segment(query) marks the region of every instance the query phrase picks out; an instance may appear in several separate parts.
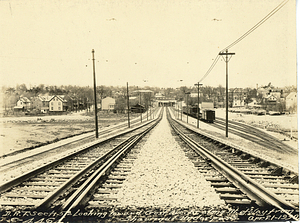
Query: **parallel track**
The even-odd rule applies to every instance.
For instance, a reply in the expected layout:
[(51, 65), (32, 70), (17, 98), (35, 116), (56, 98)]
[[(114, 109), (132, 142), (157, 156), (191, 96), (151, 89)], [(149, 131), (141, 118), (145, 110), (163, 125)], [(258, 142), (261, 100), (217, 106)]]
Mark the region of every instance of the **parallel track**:
[[(282, 151), (290, 153), (296, 153), (297, 151), (288, 145), (284, 143), (276, 138), (259, 129), (243, 123), (233, 121), (229, 121), (228, 125), (231, 133), (235, 134), (241, 137), (252, 141), (258, 144), (269, 148), (273, 148), (279, 151)], [(215, 123), (211, 124), (211, 125), (220, 129), (225, 130), (225, 119), (220, 118), (216, 118)]]
[(202, 136), (192, 130), (173, 119), (169, 116), (169, 120), (171, 125), (174, 130), (194, 151), (193, 159), (196, 159), (194, 163), (201, 172), (208, 174), (212, 168), (218, 171), (218, 173), (214, 172), (207, 180), (211, 182), (212, 186), (216, 188), (216, 191), (220, 193), (220, 197), (224, 199), (226, 203), (234, 205), (253, 205), (262, 206), (268, 208), (274, 207), (286, 213), (291, 219), (298, 220), (286, 210), (293, 210), (298, 211), (299, 207), (299, 194), (298, 173), (292, 173), (284, 168), (241, 151), (215, 139), (206, 136)]
[[(80, 185), (84, 182), (86, 177), (91, 176), (96, 169), (103, 169), (103, 165), (107, 165), (106, 163), (123, 153), (129, 148), (128, 144), (132, 145), (141, 134), (157, 123), (157, 119), (146, 123), (141, 126), (122, 133), (117, 136), (101, 141), (92, 142), (87, 145), (83, 146), (81, 150), (41, 167), (27, 173), (19, 177), (0, 186), (0, 204), (2, 208), (14, 206), (20, 209), (44, 209), (50, 207), (57, 198), (62, 196), (65, 192), (75, 185), (75, 187)], [(134, 134), (133, 136), (125, 136), (126, 133), (131, 135)], [(124, 136), (129, 139), (124, 140)], [(121, 139), (123, 143), (119, 143)], [(135, 133), (129, 133), (135, 131)]]
[[(151, 129), (147, 126), (137, 134), (132, 135), (124, 141), (124, 134), (118, 141), (106, 141), (109, 148), (101, 150), (97, 144), (89, 145), (92, 149), (86, 148), (78, 155), (72, 155), (47, 166), (28, 174), (5, 185), (0, 186), (1, 198), (9, 198), (8, 202), (2, 202), (3, 206), (15, 206), (20, 209), (43, 210), (55, 210), (59, 213), (65, 213), (55, 218), (56, 222), (68, 221), (71, 213), (75, 210), (91, 210), (117, 206), (118, 199), (114, 195), (118, 188), (122, 187), (122, 183), (130, 172), (131, 167), (138, 151), (133, 146), (158, 123), (161, 117), (162, 112), (159, 119), (151, 121)], [(299, 196), (298, 174), (238, 149), (205, 134), (201, 135), (188, 126), (171, 118), (171, 114), (167, 112), (169, 121), (174, 131), (191, 149), (184, 149), (185, 153), (189, 157), (200, 172), (202, 172), (224, 201), (234, 207), (262, 207), (266, 209), (274, 208), (287, 215), (288, 219), (299, 220), (294, 214), (299, 208), (298, 196)], [(22, 197), (26, 197), (23, 204)], [(112, 144), (114, 148), (110, 149)], [(12, 197), (15, 201), (10, 200)]]
[[(228, 122), (229, 134), (234, 134), (243, 138), (251, 141), (265, 147), (275, 149), (280, 152), (285, 152), (293, 154), (297, 154), (298, 151), (286, 144), (276, 138), (265, 132), (259, 129), (246, 124), (229, 120)], [(225, 131), (225, 126), (226, 124), (225, 119), (217, 117), (214, 123), (206, 123), (212, 126)], [(198, 118), (190, 115), (188, 115), (194, 118)], [(205, 121), (201, 120), (199, 120), (203, 122)]]
[[(160, 120), (162, 116), (162, 112), (159, 118), (152, 126), (146, 129), (138, 135), (137, 135), (118, 152), (97, 169), (64, 203), (59, 209), (66, 214), (60, 218), (57, 222), (62, 222), (67, 215), (67, 213), (71, 213), (75, 209), (79, 207), (90, 206), (90, 207), (96, 204), (97, 209), (101, 206), (108, 207), (110, 203), (116, 200), (107, 195), (113, 193), (113, 189), (121, 187), (122, 182), (125, 178), (124, 173), (130, 171), (131, 163), (135, 158), (130, 152), (137, 143), (152, 129), (153, 129)], [(119, 158), (122, 156), (122, 159)]]
[[(4, 173), (6, 171), (10, 171), (11, 169), (20, 167), (21, 165), (25, 165), (29, 163), (33, 162), (36, 160), (42, 159), (45, 157), (49, 157), (57, 154), (63, 151), (65, 151), (69, 148), (72, 148), (76, 146), (80, 146), (85, 144), (90, 141), (94, 140), (94, 133), (89, 133), (86, 137), (78, 139), (72, 140), (69, 142), (56, 146), (55, 145), (50, 147), (49, 149), (34, 153), (27, 156), (23, 156), (18, 159), (15, 159), (11, 161), (0, 164), (0, 172)], [(115, 132), (120, 132), (123, 130), (127, 129), (127, 123), (123, 123), (125, 124), (118, 125), (111, 128), (100, 131), (99, 134), (100, 138), (106, 138), (118, 134)], [(140, 118), (138, 118), (131, 121), (131, 127), (137, 126), (140, 122)], [(153, 111), (153, 113), (157, 112), (158, 111)], [(150, 116), (152, 115), (151, 113)]]

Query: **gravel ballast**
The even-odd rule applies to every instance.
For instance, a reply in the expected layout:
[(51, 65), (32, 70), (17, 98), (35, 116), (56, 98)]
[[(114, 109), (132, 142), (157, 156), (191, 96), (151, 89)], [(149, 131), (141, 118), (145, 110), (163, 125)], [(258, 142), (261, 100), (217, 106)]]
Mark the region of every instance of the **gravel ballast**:
[(139, 153), (138, 158), (132, 166), (131, 173), (123, 184), (117, 195), (119, 203), (121, 207), (147, 207), (151, 206), (158, 207), (178, 207), (182, 208), (193, 207), (216, 206), (226, 204), (219, 197), (210, 185), (187, 157), (180, 147), (171, 133), (171, 129), (166, 118), (166, 113), (163, 118), (156, 128), (151, 132), (147, 141)]

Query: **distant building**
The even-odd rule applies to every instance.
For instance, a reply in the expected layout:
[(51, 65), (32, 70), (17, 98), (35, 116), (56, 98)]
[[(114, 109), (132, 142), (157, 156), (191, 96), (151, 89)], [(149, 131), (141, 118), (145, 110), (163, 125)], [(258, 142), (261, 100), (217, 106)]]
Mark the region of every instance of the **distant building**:
[(154, 99), (158, 99), (166, 97), (161, 93), (156, 93), (154, 97), (156, 98)]
[(49, 100), (54, 96), (37, 96), (39, 97), (34, 97), (32, 101), (32, 109), (35, 109), (41, 111), (42, 113), (46, 113), (49, 112)]
[(62, 112), (67, 110), (67, 105), (66, 107), (67, 102), (68, 101), (64, 100), (63, 96), (54, 95), (49, 101), (49, 111), (52, 112)]
[(229, 102), (231, 103), (231, 107), (241, 107), (245, 106), (246, 93), (244, 92), (242, 88), (233, 88), (235, 89), (230, 89), (229, 94)]
[(251, 98), (252, 102), (248, 103), (247, 107), (248, 105), (248, 108), (255, 108), (253, 109), (257, 108), (261, 108), (262, 106), (258, 103), (256, 98)]
[(155, 102), (155, 106), (161, 107), (162, 106), (170, 106), (174, 107), (176, 103), (176, 99), (173, 97), (159, 97), (161, 98), (156, 98)]
[(289, 93), (286, 97), (286, 110), (292, 112), (297, 112), (297, 92), (293, 92)]
[(268, 95), (265, 99), (265, 103), (270, 104), (276, 104), (278, 100), (279, 102), (280, 98), (281, 97), (277, 98), (279, 97), (274, 94), (272, 94)]
[(26, 111), (30, 109), (31, 107), (31, 101), (26, 97), (20, 97), (20, 98), (17, 102), (15, 108), (14, 106), (14, 110)]
[(114, 98), (108, 97), (107, 97), (101, 100), (102, 107), (102, 111), (103, 110), (107, 111), (114, 110), (116, 102)]
[(199, 104), (199, 108), (204, 109), (214, 109), (214, 103), (212, 102), (202, 102)]

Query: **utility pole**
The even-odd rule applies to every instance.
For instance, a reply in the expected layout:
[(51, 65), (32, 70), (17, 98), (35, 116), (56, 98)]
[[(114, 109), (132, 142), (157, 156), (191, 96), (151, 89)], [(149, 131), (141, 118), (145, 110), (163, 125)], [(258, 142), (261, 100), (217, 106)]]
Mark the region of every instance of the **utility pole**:
[(177, 106), (177, 118), (179, 121), (179, 102), (178, 100), (176, 104)]
[[(234, 55), (236, 54), (234, 53), (228, 53), (228, 49), (227, 48), (225, 53), (224, 52), (220, 52), (219, 55), (221, 55), (226, 63), (226, 137), (228, 137), (228, 63), (230, 60), (233, 54)], [(225, 59), (223, 56), (225, 55)], [(227, 56), (230, 55), (230, 57)]]
[(151, 94), (150, 96), (150, 100), (149, 98), (150, 105), (149, 110), (150, 108), (150, 117), (149, 117), (151, 121), (151, 102), (152, 104), (151, 99)]
[[(182, 121), (183, 106), (182, 106), (182, 101), (181, 101), (181, 121)], [(182, 99), (183, 100), (183, 99)]]
[(148, 105), (149, 107), (148, 103), (149, 104), (147, 99), (146, 103), (147, 113), (147, 122), (148, 120)]
[(186, 103), (187, 109), (186, 113), (187, 119), (187, 124), (188, 122), (188, 115), (189, 111), (188, 104), (188, 95), (191, 93), (189, 92), (184, 93), (186, 94), (186, 100), (187, 102)]
[(95, 111), (95, 122), (96, 134), (96, 138), (100, 137), (98, 135), (98, 124), (97, 109), (97, 103), (96, 88), (96, 84), (95, 69), (95, 64), (94, 53), (94, 49), (92, 49), (92, 53), (93, 67), (93, 74), (94, 90), (94, 95)]
[(129, 105), (129, 94), (128, 85), (128, 81), (127, 83), (127, 101), (128, 113), (127, 111), (128, 115), (128, 128), (130, 128), (130, 121), (129, 108), (130, 110)]
[(197, 128), (199, 128), (199, 115), (200, 111), (199, 106), (199, 96), (200, 98), (199, 93), (199, 87), (203, 84), (200, 84), (199, 82), (196, 84), (194, 85), (197, 86), (198, 90), (198, 96), (197, 105), (198, 103), (197, 112)]
[[(141, 114), (140, 113), (141, 122), (142, 124), (142, 112), (143, 114), (142, 110), (143, 112), (142, 107), (141, 107), (140, 107), (140, 112)], [(140, 106), (141, 106), (141, 96), (141, 92), (138, 93), (140, 93), (139, 97), (140, 95)]]

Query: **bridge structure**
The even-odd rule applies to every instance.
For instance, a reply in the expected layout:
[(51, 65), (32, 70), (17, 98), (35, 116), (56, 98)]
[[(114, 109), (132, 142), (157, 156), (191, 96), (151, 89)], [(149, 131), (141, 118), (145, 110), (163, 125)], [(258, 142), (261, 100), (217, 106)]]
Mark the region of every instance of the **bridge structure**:
[(157, 107), (174, 107), (177, 101), (176, 102), (175, 98), (167, 97), (159, 97), (161, 98), (156, 98), (155, 101)]

